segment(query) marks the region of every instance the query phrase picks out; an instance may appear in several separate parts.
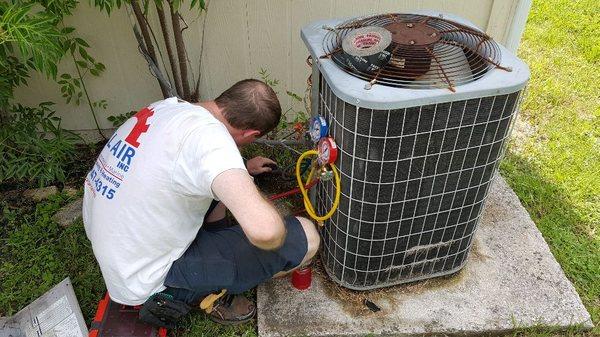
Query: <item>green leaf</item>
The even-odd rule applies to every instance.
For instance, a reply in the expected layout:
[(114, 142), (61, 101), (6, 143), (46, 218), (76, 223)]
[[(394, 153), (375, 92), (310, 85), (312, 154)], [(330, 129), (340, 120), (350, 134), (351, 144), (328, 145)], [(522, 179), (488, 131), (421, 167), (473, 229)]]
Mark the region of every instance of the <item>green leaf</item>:
[(48, 70), (50, 77), (55, 78), (56, 78), (57, 72), (57, 68), (56, 64), (49, 64), (48, 67), (49, 68)]
[(78, 49), (80, 55), (85, 59), (90, 59), (90, 57), (86, 50), (82, 47), (80, 46)]
[(64, 43), (63, 50), (65, 53), (68, 52), (71, 47), (71, 42), (69, 41), (65, 41)]
[(150, 1), (148, 0), (142, 0), (143, 8), (143, 12), (144, 16), (147, 16), (148, 12), (149, 5)]
[(155, 6), (159, 9), (163, 9), (163, 1), (161, 0), (154, 0), (154, 2)]
[(81, 46), (83, 46), (89, 48), (90, 46), (86, 41), (78, 37), (74, 39), (76, 40), (75, 41)]
[(295, 93), (290, 91), (286, 91), (286, 94), (295, 100), (301, 102), (303, 101), (302, 97), (301, 97)]
[(174, 12), (178, 12), (180, 8), (181, 4), (181, 0), (173, 0), (171, 1), (171, 5), (172, 7)]
[(61, 31), (61, 32), (63, 35), (67, 35), (75, 31), (75, 28), (73, 27), (64, 27)]

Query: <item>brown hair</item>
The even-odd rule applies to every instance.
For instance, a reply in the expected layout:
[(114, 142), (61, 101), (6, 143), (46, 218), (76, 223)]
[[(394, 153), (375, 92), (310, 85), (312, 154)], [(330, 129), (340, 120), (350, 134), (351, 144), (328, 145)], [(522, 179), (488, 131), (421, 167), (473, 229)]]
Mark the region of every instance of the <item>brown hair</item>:
[(239, 129), (246, 130), (252, 129), (259, 130), (263, 135), (274, 129), (278, 124), (281, 117), (281, 106), (274, 90), (264, 82), (254, 79), (246, 79), (236, 83), (215, 99), (215, 102), (221, 110), (223, 115), (229, 124), (234, 127)]

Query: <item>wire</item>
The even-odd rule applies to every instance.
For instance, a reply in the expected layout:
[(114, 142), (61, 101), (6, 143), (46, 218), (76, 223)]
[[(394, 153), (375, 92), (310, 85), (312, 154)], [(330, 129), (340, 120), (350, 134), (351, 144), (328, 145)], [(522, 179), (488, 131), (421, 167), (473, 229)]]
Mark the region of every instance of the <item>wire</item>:
[(302, 179), (301, 168), (302, 161), (307, 157), (313, 155), (318, 155), (317, 150), (310, 150), (303, 153), (296, 162), (296, 176), (299, 188), (302, 194), (305, 208), (308, 215), (313, 219), (321, 223), (324, 221), (329, 219), (333, 215), (339, 204), (341, 189), (340, 177), (336, 166), (332, 163), (327, 164), (331, 167), (333, 172), (336, 190), (332, 207), (325, 215), (319, 216), (316, 212), (307, 193), (305, 186), (308, 185), (315, 171), (315, 166), (312, 167), (305, 184)]
[(301, 152), (295, 149), (283, 142), (279, 143), (284, 147), (298, 154), (302, 154)]
[[(289, 191), (269, 196), (269, 198), (268, 199), (272, 201), (287, 197), (288, 196), (296, 194), (301, 193), (301, 191), (299, 187), (297, 187)], [(306, 191), (307, 190), (313, 187), (320, 180), (316, 179), (311, 182), (305, 186)]]

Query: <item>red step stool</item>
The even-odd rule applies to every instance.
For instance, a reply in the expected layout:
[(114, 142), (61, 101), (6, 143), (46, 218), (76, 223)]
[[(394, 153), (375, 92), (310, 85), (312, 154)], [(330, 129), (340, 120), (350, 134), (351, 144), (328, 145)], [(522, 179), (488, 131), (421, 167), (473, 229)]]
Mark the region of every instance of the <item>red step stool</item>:
[(112, 301), (107, 293), (104, 298), (100, 301), (89, 332), (89, 337), (167, 337), (167, 330), (164, 328), (158, 328), (149, 324), (140, 321), (138, 317), (140, 306), (128, 306), (119, 304)]

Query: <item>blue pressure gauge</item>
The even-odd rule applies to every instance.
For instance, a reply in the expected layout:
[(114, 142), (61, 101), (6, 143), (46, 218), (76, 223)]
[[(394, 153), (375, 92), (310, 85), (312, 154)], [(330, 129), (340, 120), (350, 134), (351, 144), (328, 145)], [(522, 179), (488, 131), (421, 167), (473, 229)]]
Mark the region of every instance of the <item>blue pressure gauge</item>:
[(328, 132), (328, 128), (326, 120), (320, 116), (315, 116), (310, 119), (309, 129), (309, 133), (311, 138), (313, 142), (317, 143), (322, 138), (327, 136)]

